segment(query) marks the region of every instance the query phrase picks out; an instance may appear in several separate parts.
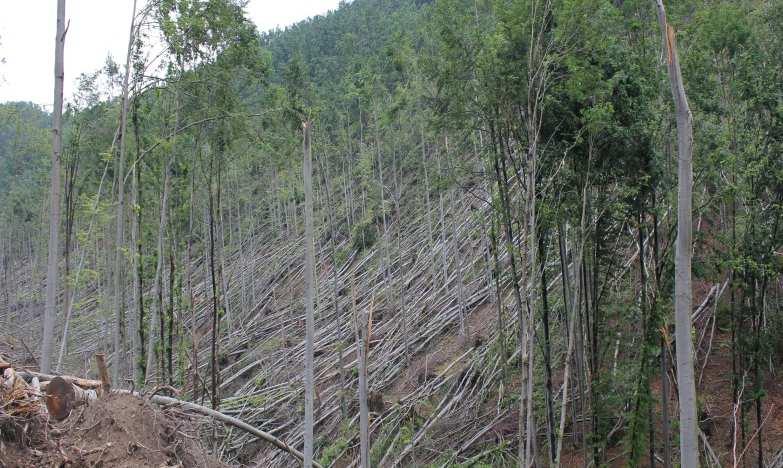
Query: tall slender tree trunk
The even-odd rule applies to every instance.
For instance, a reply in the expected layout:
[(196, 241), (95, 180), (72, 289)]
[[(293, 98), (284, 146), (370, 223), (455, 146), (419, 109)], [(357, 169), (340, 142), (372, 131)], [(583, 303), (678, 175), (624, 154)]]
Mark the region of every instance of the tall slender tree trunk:
[(124, 241), (125, 203), (124, 193), (126, 138), (129, 78), (131, 73), (131, 60), (135, 28), (136, 0), (134, 0), (132, 12), (126, 59), (126, 66), (123, 81), (121, 110), (118, 166), (118, 199), (115, 242), (114, 275), (113, 291), (114, 295), (114, 331), (113, 348), (114, 352), (112, 366), (112, 381), (118, 383), (120, 370), (123, 366), (124, 358), (123, 328), (124, 320), (124, 288), (122, 274), (124, 270), (121, 266), (123, 261)]
[[(439, 188), (439, 207), (440, 229), (440, 242), (441, 258), (442, 280), (442, 286), (445, 288), (448, 284), (448, 260), (447, 262), (448, 250), (445, 235), (445, 214), (443, 194), (443, 190)], [(437, 154), (437, 161), (438, 177), (442, 179), (444, 177), (441, 165), (441, 155), (439, 151)], [(461, 320), (460, 325), (461, 333), (463, 329), (463, 324)]]
[(53, 144), (50, 195), (50, 203), (49, 234), (45, 310), (40, 363), (41, 372), (48, 373), (50, 369), (57, 301), (58, 283), (58, 265), (60, 210), (60, 161), (62, 150), (62, 116), (64, 73), (65, 14), (65, 0), (57, 0), (57, 20), (55, 44), (54, 91), (54, 99), (52, 119)]
[[(161, 314), (163, 314), (162, 293), (162, 287), (165, 229), (167, 224), (168, 210), (168, 201), (171, 183), (170, 182), (171, 167), (173, 160), (172, 155), (165, 166), (163, 193), (161, 199), (160, 214), (158, 230), (157, 253), (157, 258), (156, 269), (153, 287), (153, 300), (156, 305), (152, 309), (152, 313), (150, 317), (147, 346), (146, 381), (150, 380), (154, 366), (156, 355), (156, 342), (157, 336), (161, 331), (157, 329), (159, 325)], [(161, 373), (164, 371), (161, 367), (157, 372)], [(162, 373), (158, 378), (162, 378)]]
[(209, 266), (212, 294), (212, 326), (210, 359), (211, 375), (211, 404), (213, 409), (217, 410), (219, 406), (220, 400), (218, 393), (219, 386), (218, 382), (219, 378), (219, 371), (218, 342), (220, 334), (220, 313), (218, 283), (218, 277), (216, 271), (216, 264), (215, 260), (216, 246), (215, 207), (213, 188), (213, 164), (214, 154), (210, 154), (210, 158), (208, 188), (208, 218), (209, 240)]
[[(134, 252), (132, 256), (134, 308), (135, 312), (132, 320), (134, 324), (131, 329), (133, 348), (133, 380), (139, 385), (143, 384), (146, 366), (144, 345), (145, 341), (144, 325), (145, 321), (143, 290), (143, 266), (142, 255), (143, 251), (142, 226), (141, 166), (137, 163), (133, 165), (132, 178), (132, 204), (134, 205), (131, 231), (133, 248)], [(132, 119), (136, 144), (137, 160), (140, 155), (140, 142), (138, 107), (138, 99), (134, 99), (134, 111)]]
[(305, 197), (305, 306), (306, 310), (305, 367), (304, 383), (305, 389), (304, 455), (304, 466), (309, 468), (312, 464), (313, 456), (314, 403), (314, 357), (313, 353), (314, 333), (315, 269), (313, 210), (311, 133), (310, 122), (306, 121), (302, 123), (303, 131), (303, 154), (304, 160), (303, 169)]
[[(355, 272), (351, 273), (351, 286), (352, 310), (357, 353), (358, 375), (358, 391), (360, 426), (360, 454), (359, 459), (361, 468), (370, 468), (369, 445), (369, 419), (368, 396), (367, 371), (367, 353), (369, 337), (366, 335), (369, 328), (369, 323), (366, 314), (359, 314), (357, 307), (355, 279)], [(374, 304), (374, 296), (371, 300), (371, 310)]]
[[(547, 437), (549, 449), (549, 461), (552, 466), (557, 457), (556, 448), (554, 419), (552, 374), (551, 355), (550, 324), (546, 269), (546, 232), (542, 232), (538, 242), (538, 247), (541, 260), (540, 263), (540, 279), (542, 303), (542, 321), (544, 337), (543, 349), (544, 353), (545, 386), (546, 398), (546, 405)], [(566, 412), (566, 405), (562, 410), (565, 415)], [(567, 385), (563, 391), (567, 391)]]
[[(664, 333), (659, 331), (659, 335), (661, 354), (660, 364), (662, 424), (663, 464), (664, 468), (671, 468), (672, 464), (670, 437), (671, 428), (670, 426), (669, 405), (670, 398), (668, 374), (670, 366), (668, 359), (668, 348)], [(651, 197), (652, 207), (653, 250), (654, 280), (655, 293), (653, 306), (657, 308), (658, 299), (660, 292), (660, 272), (658, 222), (656, 206), (657, 202), (657, 196), (655, 186), (653, 186)]]
[(691, 315), (692, 309), (691, 259), (692, 251), (692, 186), (693, 182), (692, 165), (693, 136), (692, 131), (692, 116), (684, 86), (677, 52), (675, 31), (667, 22), (663, 0), (657, 0), (658, 18), (667, 52), (667, 63), (671, 89), (675, 104), (678, 139), (678, 217), (675, 262), (675, 328), (678, 386), (680, 409), (680, 442), (681, 464), (684, 468), (696, 468), (699, 464), (697, 402), (693, 358), (692, 331)]
[(424, 131), (424, 125), (421, 124), (422, 165), (424, 170), (426, 210), (427, 228), (427, 232), (428, 236), (427, 241), (428, 252), (430, 252), (429, 271), (434, 290), (436, 285), (435, 262), (433, 244), (433, 237), (432, 214), (429, 177), (428, 172), (428, 165), (426, 147), (427, 148)]
[(196, 315), (193, 290), (193, 271), (192, 260), (193, 238), (194, 203), (195, 181), (195, 171), (192, 171), (190, 177), (190, 193), (187, 246), (186, 255), (186, 273), (188, 304), (191, 321), (191, 371), (192, 397), (195, 402), (199, 398), (198, 349), (198, 345)]
[(340, 405), (342, 416), (346, 417), (348, 413), (346, 394), (344, 351), (342, 316), (340, 312), (338, 295), (339, 283), (339, 275), (336, 252), (337, 232), (331, 190), (330, 177), (327, 162), (320, 158), (316, 158), (319, 163), (327, 201), (327, 214), (330, 232), (329, 254), (332, 265), (332, 302), (334, 317), (335, 334), (337, 342), (338, 366), (338, 371), (340, 390)]
[(505, 369), (508, 358), (508, 353), (506, 347), (505, 321), (504, 319), (502, 295), (501, 280), (501, 267), (499, 253), (498, 227), (500, 223), (495, 208), (491, 216), (490, 238), (493, 264), (493, 276), (495, 303), (496, 302), (498, 341), (503, 371), (505, 375)]
[(65, 234), (64, 257), (65, 263), (63, 297), (64, 302), (63, 307), (64, 316), (66, 317), (64, 326), (59, 355), (56, 368), (59, 373), (65, 348), (67, 345), (67, 331), (73, 299), (71, 289), (71, 252), (73, 245), (73, 237), (75, 210), (75, 181), (78, 170), (78, 143), (80, 136), (80, 127), (77, 123), (70, 158), (66, 161), (65, 208)]
[(168, 381), (168, 385), (173, 385), (174, 381), (173, 354), (174, 347), (175, 325), (174, 315), (175, 311), (175, 276), (176, 272), (175, 259), (175, 247), (176, 243), (172, 241), (169, 250), (169, 286), (168, 290), (169, 296), (169, 302), (167, 312), (167, 338), (165, 350), (166, 350), (166, 365)]

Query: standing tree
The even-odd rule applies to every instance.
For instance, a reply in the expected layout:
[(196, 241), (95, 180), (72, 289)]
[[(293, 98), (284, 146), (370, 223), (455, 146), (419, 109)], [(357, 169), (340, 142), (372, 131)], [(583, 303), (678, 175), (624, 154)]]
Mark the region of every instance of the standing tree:
[(310, 135), (310, 122), (306, 120), (302, 123), (303, 135), (303, 155), (304, 159), (303, 172), (305, 195), (305, 296), (306, 316), (305, 361), (305, 374), (304, 378), (305, 386), (304, 467), (312, 467), (313, 447), (314, 403), (314, 354), (313, 350), (314, 332), (314, 300), (315, 296), (314, 249), (313, 214), (312, 163), (312, 159)]
[(112, 364), (112, 379), (115, 383), (119, 381), (119, 372), (123, 364), (124, 343), (122, 339), (124, 319), (123, 295), (124, 287), (121, 276), (124, 245), (125, 200), (124, 195), (124, 166), (126, 147), (126, 134), (127, 122), (129, 77), (131, 73), (131, 61), (135, 32), (136, 0), (134, 0), (131, 16), (131, 23), (127, 51), (125, 73), (123, 80), (119, 137), (118, 174), (118, 200), (116, 226), (114, 272), (114, 313), (115, 317), (113, 342), (114, 356)]
[(691, 276), (692, 236), (692, 187), (693, 183), (692, 164), (693, 139), (692, 124), (692, 116), (684, 87), (677, 51), (675, 31), (668, 23), (663, 0), (656, 0), (659, 22), (662, 32), (663, 44), (667, 51), (667, 65), (671, 89), (675, 104), (678, 140), (678, 184), (677, 235), (675, 259), (675, 330), (678, 386), (680, 409), (680, 440), (681, 466), (688, 468), (698, 467), (699, 463), (697, 407), (691, 335), (692, 285)]
[(50, 201), (49, 237), (46, 288), (46, 298), (40, 367), (42, 372), (46, 373), (50, 372), (50, 357), (53, 341), (58, 282), (58, 244), (60, 217), (60, 158), (62, 151), (62, 117), (64, 70), (64, 45), (66, 32), (65, 25), (65, 0), (58, 0), (57, 7), (57, 22), (55, 43), (54, 96), (52, 123), (53, 138)]

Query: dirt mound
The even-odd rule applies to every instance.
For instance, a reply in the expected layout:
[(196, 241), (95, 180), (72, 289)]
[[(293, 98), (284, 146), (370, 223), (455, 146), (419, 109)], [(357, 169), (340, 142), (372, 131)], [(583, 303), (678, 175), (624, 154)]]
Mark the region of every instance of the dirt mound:
[(227, 466), (213, 457), (200, 445), (192, 423), (179, 412), (175, 417), (144, 399), (124, 394), (111, 394), (75, 410), (65, 421), (47, 426), (45, 437), (15, 438), (11, 441), (0, 439), (0, 467), (128, 467), (222, 467)]

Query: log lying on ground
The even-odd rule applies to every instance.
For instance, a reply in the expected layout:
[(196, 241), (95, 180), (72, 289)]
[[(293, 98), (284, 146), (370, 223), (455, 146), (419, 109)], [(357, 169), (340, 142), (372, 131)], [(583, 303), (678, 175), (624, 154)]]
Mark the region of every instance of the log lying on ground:
[(87, 403), (90, 400), (97, 399), (97, 394), (96, 390), (88, 389), (83, 389), (73, 384), (58, 376), (48, 382), (45, 388), (46, 392), (46, 407), (52, 417), (58, 421), (60, 421), (68, 417), (72, 409)]
[(102, 382), (98, 380), (85, 379), (72, 376), (60, 375), (44, 374), (32, 371), (20, 371), (16, 373), (27, 380), (37, 377), (42, 383), (51, 381), (58, 377), (72, 384), (85, 389), (98, 389), (102, 386)]

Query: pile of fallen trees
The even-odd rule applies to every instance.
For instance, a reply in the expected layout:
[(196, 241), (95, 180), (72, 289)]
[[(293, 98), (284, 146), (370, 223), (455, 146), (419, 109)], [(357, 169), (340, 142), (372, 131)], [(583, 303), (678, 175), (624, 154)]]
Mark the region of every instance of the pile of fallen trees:
[[(302, 453), (282, 440), (266, 432), (260, 430), (240, 420), (203, 406), (174, 398), (156, 394), (157, 389), (149, 394), (143, 394), (128, 390), (112, 389), (103, 354), (96, 354), (96, 362), (102, 380), (94, 380), (65, 375), (52, 375), (26, 370), (16, 370), (0, 356), (0, 371), (3, 377), (0, 389), (0, 431), (8, 431), (9, 426), (26, 433), (14, 436), (16, 440), (30, 439), (31, 422), (36, 421), (35, 428), (47, 430), (50, 420), (61, 421), (66, 419), (74, 409), (111, 392), (129, 394), (146, 399), (162, 407), (177, 406), (184, 410), (210, 417), (242, 430), (281, 449), (302, 460)], [(316, 462), (312, 465), (321, 468)]]
[(0, 355), (0, 441), (4, 439), (18, 441), (26, 445), (37, 445), (43, 438), (41, 429), (45, 427), (47, 422), (45, 406), (41, 402), (41, 392), (38, 380), (34, 379), (29, 383)]

